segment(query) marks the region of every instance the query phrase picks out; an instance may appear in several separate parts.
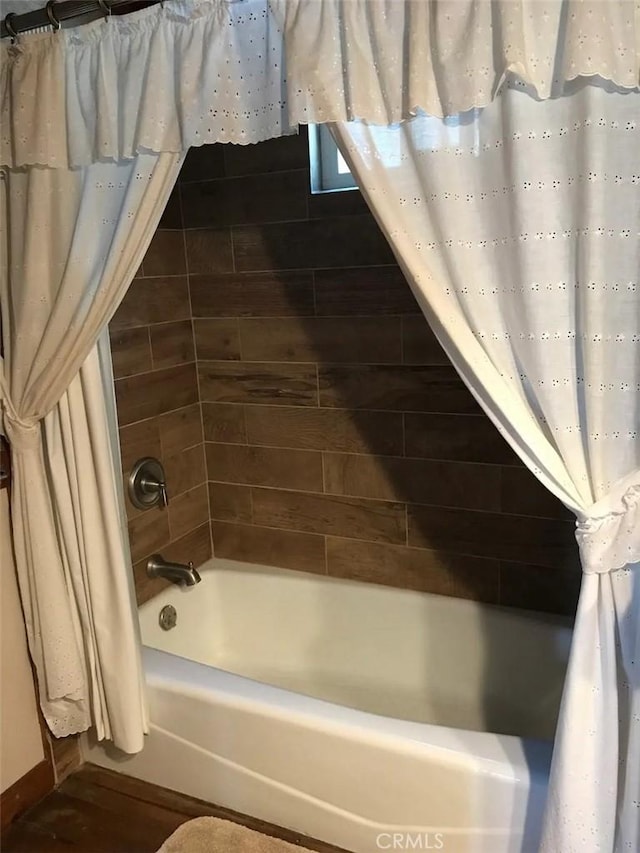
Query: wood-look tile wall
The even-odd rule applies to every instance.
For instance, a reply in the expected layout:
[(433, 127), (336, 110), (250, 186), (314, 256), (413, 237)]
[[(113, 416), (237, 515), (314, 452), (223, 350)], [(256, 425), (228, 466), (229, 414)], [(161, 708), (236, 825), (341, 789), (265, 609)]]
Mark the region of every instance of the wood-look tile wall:
[(11, 467), (9, 448), (8, 444), (4, 436), (0, 436), (0, 489), (9, 488)]
[(573, 612), (580, 578), (571, 517), (520, 464), (459, 379), (427, 325), (386, 242), (358, 191), (314, 196), (309, 191), (307, 140), (303, 135), (250, 146), (212, 146), (191, 151), (185, 164), (180, 186), (207, 462), (214, 551), (220, 556), (542, 610)]
[(164, 464), (170, 501), (168, 509), (136, 510), (125, 495), (137, 597), (140, 604), (165, 587), (165, 581), (148, 579), (145, 572), (146, 558), (159, 551), (165, 558), (200, 565), (211, 556), (209, 513), (201, 411), (195, 357), (195, 351), (179, 193), (176, 188), (140, 270), (110, 325), (110, 332), (115, 378), (123, 474), (125, 482), (134, 463), (143, 456), (158, 457)]
[(311, 196), (306, 135), (250, 146), (206, 146), (189, 152), (175, 195), (141, 269), (112, 326), (124, 469), (141, 455), (160, 455), (167, 468), (172, 501), (168, 513), (128, 511), (140, 600), (158, 590), (143, 577), (144, 556), (153, 551), (196, 562), (209, 556), (206, 519), (211, 519), (214, 552), (219, 556), (535, 609), (569, 613), (574, 610), (580, 578), (571, 517), (520, 464), (459, 379), (427, 325), (389, 247), (358, 191)]

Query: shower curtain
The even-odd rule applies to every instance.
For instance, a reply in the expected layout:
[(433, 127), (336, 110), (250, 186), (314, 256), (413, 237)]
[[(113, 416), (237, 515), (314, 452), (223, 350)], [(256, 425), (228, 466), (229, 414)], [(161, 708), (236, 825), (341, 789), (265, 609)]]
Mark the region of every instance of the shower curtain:
[[(54, 172), (126, 163), (211, 142), (255, 142), (294, 131), (298, 124), (362, 120), (372, 125), (404, 124), (386, 131), (359, 125), (340, 128), (346, 153), (441, 342), (490, 417), (546, 485), (576, 511), (585, 576), (554, 764), (545, 839), (546, 850), (567, 853), (594, 841), (604, 853), (637, 843), (638, 775), (638, 541), (638, 313), (638, 90), (640, 86), (640, 21), (636, 4), (625, 0), (433, 0), (172, 0), (161, 7), (0, 46), (0, 161), (11, 170)], [(47, 364), (58, 349), (5, 336), (7, 412), (18, 448), (37, 432), (36, 421), (56, 404), (116, 306), (133, 272), (133, 263), (108, 283), (98, 261), (88, 268), (87, 282), (104, 284), (113, 299), (94, 289), (66, 319), (41, 300), (33, 275), (31, 305), (72, 326), (60, 375)], [(43, 544), (24, 503), (17, 524), (29, 529), (19, 571), (43, 614), (41, 594), (30, 582), (30, 543)], [(158, 216), (133, 204), (120, 212), (152, 230)], [(43, 657), (54, 655), (55, 632), (41, 636)], [(55, 218), (23, 248), (29, 258)], [(28, 376), (16, 374), (15, 350), (25, 354)], [(435, 133), (436, 144), (422, 148), (419, 137)], [(95, 220), (86, 245), (105, 225)], [(127, 257), (140, 256), (149, 233)], [(85, 311), (92, 330), (78, 330)], [(437, 126), (422, 114), (445, 117)], [(600, 88), (582, 88), (587, 78)]]
[(448, 121), (422, 115), (395, 127), (376, 127), (357, 122), (336, 124), (332, 129), (419, 302), (451, 360), (495, 425), (544, 484), (578, 515), (577, 533), (584, 573), (567, 681), (556, 740), (543, 850), (553, 853), (585, 849), (585, 837), (598, 850), (640, 850), (640, 724), (640, 385), (640, 95), (609, 93), (597, 85), (582, 86), (568, 97), (539, 102), (512, 80), (492, 105)]
[(30, 652), (36, 669), (41, 709), (53, 735), (60, 737), (95, 726), (98, 738), (110, 738), (126, 752), (141, 750), (146, 723), (139, 644), (131, 586), (130, 558), (119, 509), (120, 486), (110, 444), (105, 397), (96, 343), (130, 283), (150, 241), (179, 172), (181, 156), (173, 154), (144, 154), (124, 163), (97, 163), (77, 170), (30, 168), (3, 172), (2, 265), (0, 296), (4, 358), (0, 374), (0, 397), (12, 460), (12, 522), (16, 563)]

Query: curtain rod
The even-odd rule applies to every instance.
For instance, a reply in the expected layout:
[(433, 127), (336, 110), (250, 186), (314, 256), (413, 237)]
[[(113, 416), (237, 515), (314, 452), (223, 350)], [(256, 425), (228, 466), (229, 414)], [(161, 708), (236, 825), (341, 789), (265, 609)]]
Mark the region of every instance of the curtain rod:
[(114, 14), (124, 14), (162, 2), (162, 0), (64, 0), (60, 2), (51, 1), (43, 8), (20, 14), (10, 13), (4, 17), (0, 26), (0, 38), (12, 37), (30, 30), (46, 26), (52, 26), (57, 29), (61, 23), (90, 15), (96, 17), (110, 14), (113, 10)]

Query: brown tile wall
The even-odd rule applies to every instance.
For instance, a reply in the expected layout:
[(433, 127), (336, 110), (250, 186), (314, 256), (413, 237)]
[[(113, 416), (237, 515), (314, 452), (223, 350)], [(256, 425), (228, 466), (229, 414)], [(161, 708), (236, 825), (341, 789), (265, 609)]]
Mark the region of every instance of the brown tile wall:
[(176, 189), (140, 269), (110, 326), (110, 332), (115, 378), (124, 483), (133, 465), (142, 456), (158, 457), (164, 465), (170, 502), (168, 509), (137, 510), (125, 496), (138, 602), (142, 603), (167, 585), (164, 581), (148, 579), (144, 569), (149, 554), (160, 552), (165, 558), (199, 565), (211, 556), (208, 497), (201, 410), (195, 356), (195, 351), (179, 193)]
[[(220, 556), (535, 609), (571, 613), (575, 606), (580, 577), (571, 517), (514, 456), (463, 385), (429, 329), (386, 242), (358, 191), (315, 196), (309, 193), (307, 140), (305, 134), (250, 146), (208, 146), (189, 152), (179, 186), (184, 242), (179, 230), (180, 206), (176, 197), (168, 213), (170, 228), (160, 230), (113, 325), (125, 467), (141, 454), (162, 455), (179, 488), (166, 516), (131, 516), (132, 538), (137, 561), (161, 544), (203, 530), (207, 505), (203, 457), (208, 469), (208, 499), (215, 553)], [(189, 440), (170, 443), (166, 434), (179, 435), (187, 428)], [(198, 432), (198, 399), (201, 403), (204, 434)], [(176, 409), (190, 426), (175, 427)], [(142, 599), (157, 589), (144, 582)]]
[(11, 470), (11, 466), (8, 442), (3, 436), (0, 436), (0, 490), (9, 487)]

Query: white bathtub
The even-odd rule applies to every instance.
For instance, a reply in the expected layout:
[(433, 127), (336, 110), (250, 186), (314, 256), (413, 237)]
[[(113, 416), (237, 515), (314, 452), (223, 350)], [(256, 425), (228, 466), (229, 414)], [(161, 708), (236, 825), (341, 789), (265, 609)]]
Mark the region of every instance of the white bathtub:
[[(91, 761), (315, 837), (357, 853), (391, 850), (439, 849), (469, 853), (532, 853), (536, 850), (554, 730), (570, 640), (570, 628), (556, 619), (460, 600), (215, 559), (202, 569), (202, 584), (186, 590), (172, 588), (140, 608), (152, 726), (144, 752), (124, 758), (95, 745), (87, 751)], [(177, 608), (177, 627), (163, 632), (158, 623), (159, 610), (168, 603)]]

